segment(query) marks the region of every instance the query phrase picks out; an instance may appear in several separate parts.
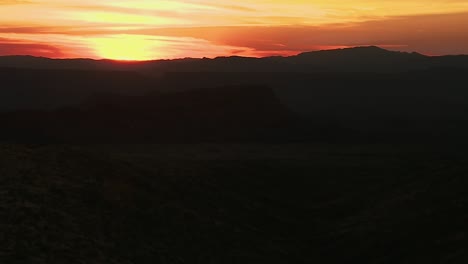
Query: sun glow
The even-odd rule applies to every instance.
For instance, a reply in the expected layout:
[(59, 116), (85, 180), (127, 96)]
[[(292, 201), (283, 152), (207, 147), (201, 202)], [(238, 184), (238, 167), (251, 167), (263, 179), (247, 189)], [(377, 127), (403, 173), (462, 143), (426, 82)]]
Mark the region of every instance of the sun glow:
[(93, 38), (90, 40), (91, 44), (94, 48), (96, 55), (101, 58), (117, 60), (149, 60), (157, 58), (161, 55), (160, 51), (162, 47), (161, 42), (148, 36), (132, 35), (112, 35), (114, 36)]
[(401, 51), (415, 51), (426, 54), (440, 55), (453, 54), (468, 54), (468, 0), (289, 0), (257, 0), (253, 2), (245, 0), (45, 0), (0, 0), (0, 55), (28, 55), (58, 58), (105, 58), (119, 60), (137, 60), (168, 59), (189, 57), (242, 56), (265, 56), (278, 55), (287, 56), (324, 47), (375, 45)]

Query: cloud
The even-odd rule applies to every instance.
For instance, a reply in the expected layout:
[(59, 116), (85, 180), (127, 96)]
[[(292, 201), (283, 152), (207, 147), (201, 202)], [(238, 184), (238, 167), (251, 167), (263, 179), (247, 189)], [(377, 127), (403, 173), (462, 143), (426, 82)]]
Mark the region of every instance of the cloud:
[(212, 7), (222, 9), (245, 12), (256, 12), (259, 10), (251, 7), (248, 7), (245, 5), (228, 4), (224, 4), (220, 2), (205, 2), (195, 1), (191, 1), (189, 2), (194, 3), (203, 4)]
[(428, 54), (468, 54), (468, 13), (452, 14), (405, 16), (356, 23), (334, 24), (319, 26), (275, 26), (271, 27), (259, 26), (215, 27), (148, 29), (133, 30), (134, 33), (168, 36), (183, 36), (204, 39), (218, 44), (253, 48), (261, 53), (270, 52), (279, 52), (284, 51), (289, 54), (293, 51), (299, 52), (313, 50), (319, 47), (331, 47), (369, 45), (378, 45), (397, 50), (412, 51), (417, 51)]
[(149, 16), (155, 16), (174, 17), (183, 16), (180, 12), (176, 10), (167, 10), (147, 9), (131, 7), (127, 7), (107, 5), (98, 5), (95, 4), (91, 5), (64, 5), (63, 7), (71, 9), (95, 12), (101, 12), (116, 13), (132, 15)]
[(0, 27), (0, 33), (4, 33), (25, 34), (42, 34), (57, 31), (66, 32), (66, 28), (60, 28), (44, 26), (26, 26), (22, 27), (14, 26), (2, 26), (4, 27)]
[(35, 56), (54, 57), (56, 58), (65, 56), (61, 49), (49, 44), (37, 43), (31, 42), (29, 43), (21, 40), (2, 38), (0, 38), (0, 56), (15, 55), (29, 55), (34, 54)]
[(35, 3), (31, 1), (21, 0), (0, 0), (0, 5), (14, 5), (29, 4), (33, 4)]
[[(366, 45), (376, 45), (393, 50), (408, 51), (415, 51), (432, 55), (455, 54), (468, 54), (468, 13), (457, 13), (453, 14), (444, 14), (401, 16), (359, 22), (330, 24), (317, 26), (300, 25), (292, 26), (275, 26), (251, 25), (247, 26), (177, 27), (164, 27), (154, 28), (150, 26), (128, 23), (124, 23), (117, 26), (111, 23), (91, 23), (78, 26), (8, 26), (0, 27), (0, 36), (21, 38), (26, 35), (28, 40), (42, 45), (49, 44), (56, 47), (60, 46), (62, 51), (66, 49), (66, 55), (75, 49), (76, 56), (96, 56), (92, 51), (94, 47), (88, 41), (92, 39), (114, 37), (118, 40), (118, 35), (136, 35), (140, 38), (147, 38), (156, 37), (160, 43), (162, 38), (170, 38), (170, 42), (166, 39), (160, 51), (155, 53), (155, 58), (167, 58), (183, 56), (201, 56), (228, 55), (232, 54), (250, 56), (291, 55), (306, 51)], [(52, 36), (57, 36), (58, 41), (51, 41)]]

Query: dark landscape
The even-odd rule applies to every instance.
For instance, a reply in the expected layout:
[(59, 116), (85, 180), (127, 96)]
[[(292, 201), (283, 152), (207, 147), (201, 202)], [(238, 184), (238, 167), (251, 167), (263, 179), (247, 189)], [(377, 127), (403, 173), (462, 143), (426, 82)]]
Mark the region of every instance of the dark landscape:
[(302, 53), (296, 56), (256, 58), (228, 57), (130, 62), (82, 59), (52, 59), (28, 56), (0, 56), (0, 198), (0, 263), (378, 263), (468, 263), (468, 177), (468, 138), (468, 56), (426, 56), (421, 54), (390, 51), (374, 46)]

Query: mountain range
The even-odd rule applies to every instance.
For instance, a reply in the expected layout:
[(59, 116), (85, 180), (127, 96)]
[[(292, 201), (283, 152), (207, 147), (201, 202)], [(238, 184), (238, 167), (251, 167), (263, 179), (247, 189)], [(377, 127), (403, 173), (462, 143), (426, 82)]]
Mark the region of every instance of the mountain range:
[(375, 47), (359, 48), (305, 53), (290, 57), (251, 58), (233, 57), (137, 62), (80, 59), (64, 60), (18, 56), (0, 57), (0, 263), (169, 263), (269, 263), (351, 263), (359, 259), (360, 263), (432, 263), (445, 264), (468, 263), (466, 223), (468, 219), (468, 160), (465, 149), (468, 144), (468, 91), (466, 87), (468, 56), (430, 57), (415, 53), (394, 52)]
[(0, 57), (0, 67), (49, 69), (110, 70), (136, 71), (148, 74), (157, 75), (166, 72), (274, 72), (332, 72), (336, 71), (353, 72), (398, 72), (412, 70), (422, 70), (430, 68), (455, 68), (468, 69), (468, 56), (464, 55), (442, 56), (426, 56), (415, 52), (411, 53), (391, 51), (374, 46), (365, 46), (352, 48), (307, 52), (288, 57), (272, 57), (258, 58), (234, 56), (230, 57), (204, 58), (200, 59), (188, 58), (181, 59), (125, 62), (108, 60), (76, 59), (51, 59), (42, 57), (22, 56), (8, 56)]
[(388, 51), (377, 47), (359, 47), (347, 49), (304, 53), (290, 57), (247, 58), (241, 57), (223, 57), (212, 59), (188, 59), (139, 62), (125, 62), (79, 59), (63, 60), (29, 57), (0, 57), (0, 77), (2, 81), (0, 92), (0, 121), (4, 128), (0, 135), (0, 140), (26, 140), (78, 142), (139, 142), (262, 141), (267, 140), (282, 141), (379, 140), (395, 142), (421, 140), (454, 141), (461, 142), (468, 131), (468, 92), (463, 85), (468, 73), (468, 56), (429, 57), (420, 54)]

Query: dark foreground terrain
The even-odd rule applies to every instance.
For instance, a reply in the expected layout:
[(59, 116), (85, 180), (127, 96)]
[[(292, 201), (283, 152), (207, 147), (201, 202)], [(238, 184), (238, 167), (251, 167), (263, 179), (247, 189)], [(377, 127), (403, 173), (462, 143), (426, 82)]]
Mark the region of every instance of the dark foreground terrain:
[(266, 144), (99, 145), (82, 147), (55, 145), (21, 145), (1, 144), (0, 149), (0, 263), (348, 263), (356, 261), (360, 263), (468, 263), (468, 242), (466, 224), (468, 217), (468, 162), (463, 150), (418, 146), (360, 145)]
[(0, 113), (0, 264), (47, 263), (167, 263), (171, 264), (278, 263), (362, 264), (468, 263), (468, 156), (465, 151), (468, 144), (468, 56), (427, 57), (419, 54), (391, 52), (375, 47), (306, 53), (291, 57), (191, 59), (135, 63), (83, 60), (55, 60), (27, 57), (0, 57)]

